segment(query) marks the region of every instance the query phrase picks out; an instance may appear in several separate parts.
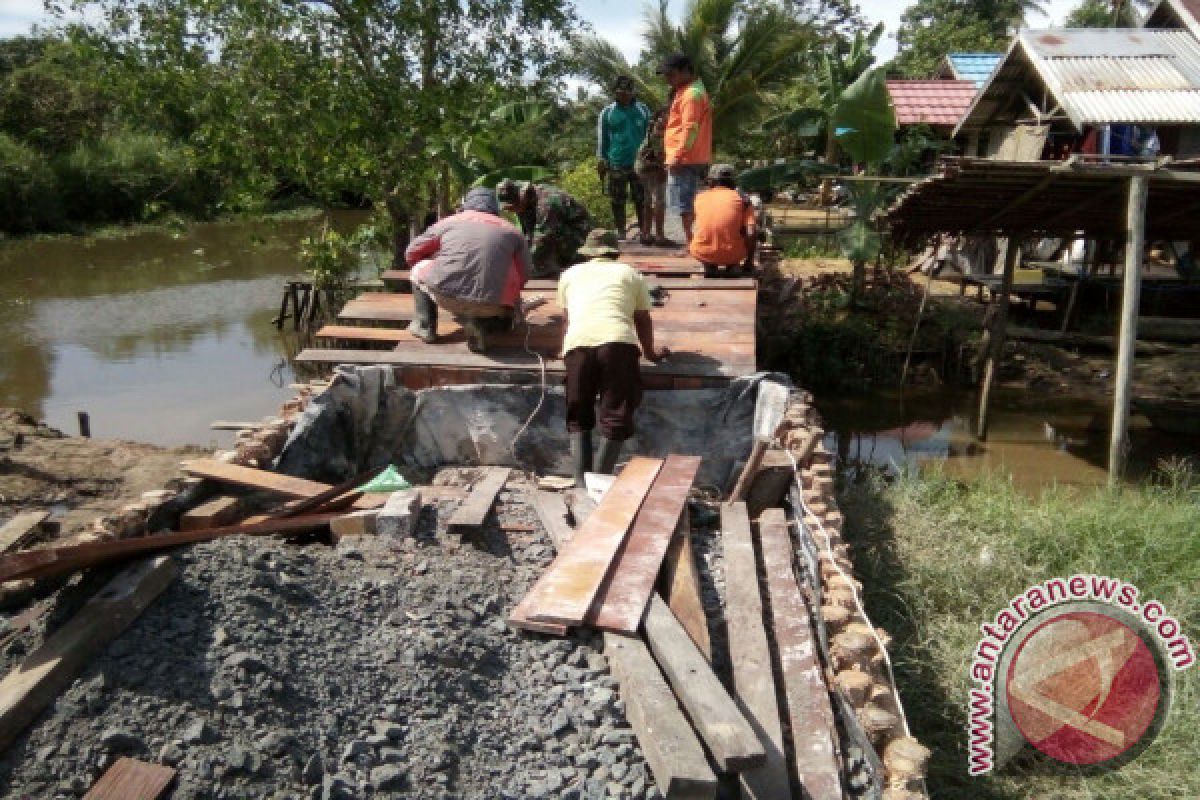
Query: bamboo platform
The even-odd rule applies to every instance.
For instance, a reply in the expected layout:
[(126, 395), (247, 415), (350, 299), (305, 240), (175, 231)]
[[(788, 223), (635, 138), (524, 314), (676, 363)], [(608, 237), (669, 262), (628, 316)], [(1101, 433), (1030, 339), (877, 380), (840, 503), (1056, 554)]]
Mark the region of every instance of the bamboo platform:
[[(399, 381), (410, 388), (483, 382), (526, 383), (540, 380), (543, 367), (548, 381), (562, 382), (565, 372), (558, 353), (562, 339), (563, 312), (556, 302), (556, 281), (530, 281), (522, 295), (527, 300), (540, 296), (548, 302), (528, 315), (527, 326), (488, 338), (493, 344), (486, 355), (469, 352), (463, 331), (450, 315), (443, 313), (439, 319), (439, 341), (432, 345), (419, 341), (404, 329), (414, 316), (412, 295), (401, 291), (365, 293), (347, 303), (334, 324), (324, 326), (315, 334), (314, 345), (299, 354), (297, 362), (315, 365), (360, 364), (395, 365)], [(661, 304), (652, 309), (657, 344), (668, 347), (673, 354), (664, 364), (642, 363), (645, 388), (654, 389), (719, 387), (732, 379), (755, 372), (757, 282), (753, 279), (711, 279), (683, 276), (656, 277), (652, 282), (664, 290)], [(407, 288), (407, 272), (391, 271), (383, 275), (385, 286)], [(631, 264), (641, 258), (661, 261), (661, 256), (633, 253), (621, 259)], [(665, 256), (682, 261), (678, 255)]]

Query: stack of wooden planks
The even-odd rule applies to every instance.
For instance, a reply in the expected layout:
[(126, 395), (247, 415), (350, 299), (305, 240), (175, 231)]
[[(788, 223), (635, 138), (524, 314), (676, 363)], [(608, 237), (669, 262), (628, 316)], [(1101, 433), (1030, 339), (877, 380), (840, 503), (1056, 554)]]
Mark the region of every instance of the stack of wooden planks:
[(558, 555), (508, 617), (513, 627), (561, 635), (575, 625), (605, 631), (605, 652), (620, 686), (627, 713), (660, 790), (666, 798), (715, 798), (718, 774), (736, 774), (743, 797), (753, 800), (797, 796), (826, 800), (842, 797), (839, 739), (805, 601), (792, 571), (791, 541), (781, 512), (768, 514), (756, 536), (744, 503), (725, 504), (721, 516), (726, 555), (726, 610), (734, 690), (728, 690), (711, 667), (707, 623), (694, 576), (695, 560), (677, 543), (688, 539), (686, 501), (699, 459), (669, 455), (667, 459), (633, 458), (590, 514), (573, 531), (564, 521), (564, 504), (553, 495), (540, 492), (534, 506), (559, 550)]

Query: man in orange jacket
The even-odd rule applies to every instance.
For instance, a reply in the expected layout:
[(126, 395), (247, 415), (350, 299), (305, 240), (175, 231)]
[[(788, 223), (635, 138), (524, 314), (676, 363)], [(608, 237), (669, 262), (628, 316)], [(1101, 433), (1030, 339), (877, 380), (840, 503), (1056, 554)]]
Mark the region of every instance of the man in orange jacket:
[(687, 241), (691, 241), (694, 218), (694, 199), (712, 158), (712, 109), (708, 93), (696, 74), (690, 59), (682, 53), (676, 53), (666, 58), (658, 71), (673, 89), (673, 96), (664, 131), (665, 160), (669, 175), (668, 184), (669, 204), (681, 217)]

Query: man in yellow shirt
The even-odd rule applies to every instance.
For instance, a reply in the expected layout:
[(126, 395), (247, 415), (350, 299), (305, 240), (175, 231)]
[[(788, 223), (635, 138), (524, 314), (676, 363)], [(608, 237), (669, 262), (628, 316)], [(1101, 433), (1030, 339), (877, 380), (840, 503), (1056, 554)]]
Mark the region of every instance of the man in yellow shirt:
[[(562, 351), (566, 369), (566, 416), (576, 483), (582, 486), (584, 472), (612, 473), (624, 441), (634, 434), (633, 416), (641, 400), (640, 355), (655, 363), (667, 357), (667, 348), (655, 348), (649, 289), (644, 278), (633, 268), (615, 260), (619, 254), (616, 232), (592, 229), (579, 253), (592, 258), (561, 273), (558, 286), (558, 303), (564, 311), (564, 336)], [(591, 433), (598, 422), (602, 434), (594, 471)]]

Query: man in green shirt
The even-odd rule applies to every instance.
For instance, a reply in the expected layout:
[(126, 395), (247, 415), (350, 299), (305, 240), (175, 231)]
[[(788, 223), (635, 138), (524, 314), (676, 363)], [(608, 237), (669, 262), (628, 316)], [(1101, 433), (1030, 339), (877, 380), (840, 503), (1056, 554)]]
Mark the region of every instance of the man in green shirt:
[(597, 125), (597, 148), (598, 168), (603, 180), (607, 178), (607, 186), (618, 236), (624, 238), (626, 226), (626, 205), (630, 194), (634, 204), (640, 233), (645, 235), (644, 202), (644, 191), (634, 166), (638, 152), (646, 136), (652, 117), (650, 109), (635, 97), (633, 80), (627, 76), (620, 76), (614, 84), (614, 101), (601, 110)]

